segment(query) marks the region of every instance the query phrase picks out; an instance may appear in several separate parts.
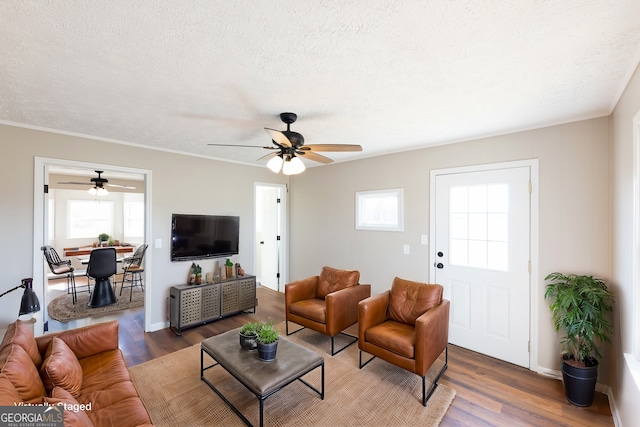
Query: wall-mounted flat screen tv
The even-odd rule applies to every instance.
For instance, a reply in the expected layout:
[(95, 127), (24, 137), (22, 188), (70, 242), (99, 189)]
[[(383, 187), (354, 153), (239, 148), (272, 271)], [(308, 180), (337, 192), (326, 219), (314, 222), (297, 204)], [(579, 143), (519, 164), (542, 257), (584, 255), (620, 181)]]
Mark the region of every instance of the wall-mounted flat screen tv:
[(239, 254), (239, 216), (231, 216), (202, 215), (180, 214), (172, 214), (171, 261), (193, 260), (229, 256)]

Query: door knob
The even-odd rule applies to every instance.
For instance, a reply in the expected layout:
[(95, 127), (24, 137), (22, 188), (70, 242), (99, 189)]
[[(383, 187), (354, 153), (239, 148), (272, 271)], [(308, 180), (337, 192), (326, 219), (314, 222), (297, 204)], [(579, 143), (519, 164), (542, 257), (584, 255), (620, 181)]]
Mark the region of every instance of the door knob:
[(436, 266), (438, 269), (442, 269), (444, 267), (442, 263), (437, 263)]
[(444, 253), (443, 255), (443, 252), (439, 251), (437, 254), (438, 257), (443, 257)]

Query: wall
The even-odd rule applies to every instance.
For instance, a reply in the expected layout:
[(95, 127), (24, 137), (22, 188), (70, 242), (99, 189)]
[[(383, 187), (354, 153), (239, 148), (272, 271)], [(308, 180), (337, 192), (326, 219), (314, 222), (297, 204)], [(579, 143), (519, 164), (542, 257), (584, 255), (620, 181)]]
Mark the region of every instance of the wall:
[(640, 111), (640, 69), (636, 69), (635, 73), (610, 117), (611, 141), (611, 196), (612, 224), (611, 229), (612, 249), (610, 255), (612, 262), (612, 280), (616, 297), (615, 326), (619, 333), (610, 353), (614, 372), (612, 383), (612, 391), (619, 409), (619, 418), (623, 426), (636, 426), (640, 418), (640, 389), (633, 379), (622, 353), (632, 353), (634, 341), (632, 325), (634, 311), (638, 312), (638, 307), (634, 307), (634, 287), (633, 266), (635, 262), (633, 258), (634, 200), (639, 196), (634, 193), (634, 178), (633, 119)]
[[(372, 293), (379, 293), (389, 288), (394, 276), (421, 281), (428, 281), (430, 258), (428, 246), (420, 245), (420, 234), (429, 234), (429, 187), (430, 171), (434, 169), (539, 158), (539, 273), (536, 301), (538, 311), (533, 316), (539, 333), (538, 364), (542, 370), (558, 371), (560, 354), (547, 303), (543, 297), (546, 274), (555, 271), (594, 274), (607, 279), (609, 274), (608, 145), (608, 121), (606, 117), (569, 124), (474, 141), (307, 169), (304, 174), (292, 177), (290, 185), (290, 279), (294, 280), (317, 274), (323, 265), (360, 270), (362, 283), (372, 283)], [(405, 228), (403, 232), (355, 231), (355, 191), (404, 187)], [(608, 382), (607, 366), (600, 371), (600, 382)], [(402, 244), (410, 244), (410, 255), (402, 255)]]
[[(152, 175), (152, 235), (146, 237), (153, 253), (151, 265), (146, 264), (146, 268), (151, 270), (153, 281), (149, 287), (151, 294), (147, 302), (152, 308), (151, 324), (160, 327), (167, 322), (167, 299), (170, 286), (185, 282), (190, 262), (170, 262), (170, 226), (172, 213), (194, 213), (239, 215), (241, 224), (240, 253), (233, 260), (241, 263), (249, 273), (254, 263), (253, 231), (254, 227), (254, 182), (286, 183), (286, 176), (274, 174), (264, 167), (248, 166), (105, 142), (72, 136), (0, 125), (0, 138), (6, 151), (0, 160), (0, 192), (3, 202), (0, 232), (5, 244), (0, 245), (0, 266), (4, 272), (2, 289), (18, 286), (21, 278), (34, 276), (34, 287), (43, 305), (43, 281), (34, 271), (33, 260), (34, 238), (34, 157), (54, 158), (150, 170)], [(16, 291), (0, 299), (0, 328), (16, 320), (21, 293)], [(213, 260), (200, 262), (204, 271), (213, 271)], [(154, 247), (155, 239), (161, 239), (164, 245), (159, 250)], [(44, 262), (40, 272), (38, 264), (35, 272), (44, 273)]]

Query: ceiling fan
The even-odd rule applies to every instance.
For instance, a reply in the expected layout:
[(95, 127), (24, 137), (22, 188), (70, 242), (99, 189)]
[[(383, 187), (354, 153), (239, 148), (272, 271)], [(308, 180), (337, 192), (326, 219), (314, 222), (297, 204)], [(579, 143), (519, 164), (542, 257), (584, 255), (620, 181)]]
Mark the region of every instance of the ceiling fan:
[(264, 128), (267, 133), (271, 138), (274, 146), (264, 146), (229, 144), (207, 144), (213, 146), (256, 147), (274, 151), (258, 159), (258, 161), (268, 159), (267, 167), (277, 174), (282, 169), (283, 173), (287, 175), (297, 174), (305, 171), (305, 166), (299, 157), (326, 164), (333, 162), (333, 160), (325, 156), (319, 154), (316, 152), (349, 152), (362, 151), (361, 145), (347, 144), (322, 144), (304, 145), (304, 137), (299, 133), (290, 130), (290, 125), (298, 119), (296, 113), (286, 112), (280, 114), (280, 118), (287, 126), (287, 131), (280, 131), (268, 128)]
[(110, 187), (114, 187), (128, 189), (134, 189), (137, 187), (124, 185), (114, 184), (109, 184), (107, 179), (100, 176), (105, 171), (100, 171), (96, 170), (95, 172), (99, 175), (96, 177), (90, 178), (90, 182), (58, 182), (58, 184), (86, 185), (93, 186), (89, 189), (89, 193), (93, 195), (105, 195), (109, 193), (104, 187), (105, 184)]

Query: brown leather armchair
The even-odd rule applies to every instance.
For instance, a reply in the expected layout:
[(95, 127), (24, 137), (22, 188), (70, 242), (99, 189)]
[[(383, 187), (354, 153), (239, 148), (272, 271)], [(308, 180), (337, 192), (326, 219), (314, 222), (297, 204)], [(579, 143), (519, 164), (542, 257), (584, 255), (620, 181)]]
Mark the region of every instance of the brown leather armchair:
[[(358, 303), (371, 295), (371, 286), (367, 284), (359, 284), (359, 271), (355, 270), (350, 271), (337, 269), (329, 267), (323, 267), (321, 274), (287, 284), (285, 286), (286, 330), (286, 334), (290, 335), (303, 329), (289, 332), (289, 322), (293, 322), (331, 337), (331, 355), (335, 355), (357, 341), (358, 337), (341, 332), (358, 321)], [(334, 338), (338, 333), (354, 339), (338, 351), (334, 351)]]
[[(422, 403), (424, 407), (437, 387), (437, 382), (448, 367), (448, 334), (450, 302), (442, 298), (443, 289), (441, 285), (415, 282), (395, 277), (391, 290), (366, 299), (359, 303), (359, 345), (360, 353), (359, 364), (360, 370), (377, 357), (416, 374), (422, 377)], [(427, 393), (425, 374), (444, 350), (445, 362)], [(374, 356), (362, 364), (362, 351), (369, 353)]]

